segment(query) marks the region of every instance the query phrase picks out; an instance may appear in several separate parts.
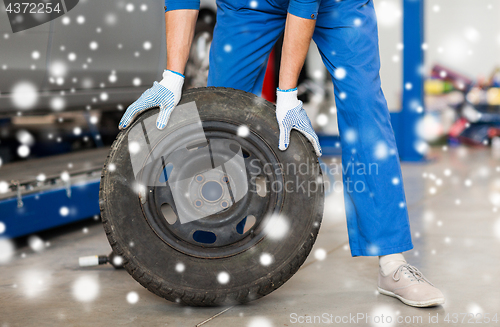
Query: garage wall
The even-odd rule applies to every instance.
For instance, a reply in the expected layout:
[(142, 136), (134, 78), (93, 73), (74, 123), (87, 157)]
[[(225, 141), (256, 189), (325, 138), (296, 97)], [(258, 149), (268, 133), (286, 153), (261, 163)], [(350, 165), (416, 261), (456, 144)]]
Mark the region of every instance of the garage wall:
[(429, 70), (435, 62), (439, 62), (475, 78), (479, 75), (489, 75), (495, 66), (500, 65), (500, 0), (427, 0), (426, 15), (426, 37), (428, 45), (426, 66)]
[[(427, 74), (435, 63), (440, 63), (465, 74), (474, 79), (480, 76), (488, 76), (495, 66), (500, 66), (500, 0), (425, 0), (426, 9), (425, 26), (427, 48), (426, 52), (425, 73)], [(381, 70), (382, 86), (391, 111), (399, 111), (401, 106), (402, 64), (401, 51), (398, 50), (398, 44), (402, 39), (402, 0), (374, 0), (377, 15), (379, 23), (379, 32), (381, 59)]]
[(401, 108), (402, 71), (402, 0), (374, 0), (375, 10), (377, 15), (379, 34), (379, 44), (381, 59), (381, 73), (382, 87), (386, 97), (390, 111), (399, 111)]

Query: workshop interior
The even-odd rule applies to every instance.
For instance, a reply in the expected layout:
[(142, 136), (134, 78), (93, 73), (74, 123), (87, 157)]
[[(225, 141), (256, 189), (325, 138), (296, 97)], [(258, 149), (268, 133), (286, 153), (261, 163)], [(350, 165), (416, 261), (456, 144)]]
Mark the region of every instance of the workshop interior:
[[(164, 0), (67, 0), (23, 2), (6, 0), (0, 6), (0, 326), (235, 326), (256, 327), (346, 325), (363, 326), (460, 326), (475, 323), (497, 327), (500, 317), (500, 80), (500, 0), (318, 0), (317, 26), (296, 84), (296, 99), (310, 128), (295, 122), (282, 148), (283, 122), (278, 113), (287, 37), (281, 33), (271, 45), (254, 90), (216, 82), (228, 77), (213, 70), (247, 62), (252, 55), (239, 51), (239, 43), (251, 47), (253, 17), (271, 8), (284, 8), (283, 23), (295, 0), (201, 0), (193, 31), (193, 39), (183, 74), (167, 70), (166, 16), (197, 1), (172, 1), (172, 12)], [(373, 77), (358, 78), (365, 70), (377, 74), (378, 60), (355, 63), (356, 54), (339, 65), (349, 51), (358, 52), (357, 44), (326, 42), (318, 33), (353, 36), (357, 29), (370, 29), (373, 38), (359, 44), (378, 43), (381, 87), (388, 111), (378, 114), (350, 99), (373, 98), (369, 86)], [(417, 304), (381, 287), (382, 256), (403, 252), (403, 264), (386, 276), (392, 284), (410, 275), (416, 282), (439, 290), (442, 300)], [(375, 235), (394, 241), (404, 233), (408, 246), (394, 246), (394, 252), (372, 242), (362, 249), (358, 243)], [(369, 23), (346, 15), (354, 3), (359, 14), (373, 7), (376, 17)], [(171, 80), (182, 78), (177, 98), (160, 80), (169, 74)], [(241, 31), (221, 31), (232, 13)], [(246, 69), (229, 74), (243, 86)], [(156, 103), (155, 87), (166, 90), (165, 101)], [(152, 104), (136, 111), (127, 111), (142, 100)], [(368, 132), (374, 125), (384, 129), (380, 134)], [(269, 18), (259, 29), (277, 23)], [(364, 175), (351, 185), (348, 177)], [(391, 160), (390, 175), (382, 167)], [(332, 7), (328, 20), (321, 18)], [(387, 144), (380, 135), (389, 135)], [(384, 217), (385, 224), (373, 217)]]

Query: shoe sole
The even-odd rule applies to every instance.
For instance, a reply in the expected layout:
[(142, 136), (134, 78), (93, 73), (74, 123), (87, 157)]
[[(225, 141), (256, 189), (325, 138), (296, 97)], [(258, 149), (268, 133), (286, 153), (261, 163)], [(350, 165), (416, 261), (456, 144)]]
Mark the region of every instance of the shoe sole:
[(382, 294), (396, 298), (407, 305), (415, 307), (430, 307), (440, 305), (445, 303), (445, 299), (443, 298), (438, 298), (425, 301), (414, 301), (406, 299), (392, 292), (383, 289), (379, 287), (378, 286), (378, 291)]

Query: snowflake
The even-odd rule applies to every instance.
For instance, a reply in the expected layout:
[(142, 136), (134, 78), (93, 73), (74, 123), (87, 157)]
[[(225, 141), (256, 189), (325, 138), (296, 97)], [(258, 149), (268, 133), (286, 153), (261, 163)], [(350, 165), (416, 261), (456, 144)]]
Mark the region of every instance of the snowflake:
[(16, 132), (16, 139), (22, 144), (29, 145), (27, 146), (32, 146), (35, 142), (33, 135), (26, 130), (18, 130), (20, 131)]
[(344, 135), (343, 135), (346, 141), (346, 142), (350, 143), (354, 143), (357, 139), (357, 132), (353, 129), (349, 129), (345, 131)]
[(376, 327), (389, 327), (393, 326), (396, 322), (394, 310), (389, 306), (385, 305), (381, 305), (374, 308), (370, 315), (372, 317), (370, 320), (370, 325)]
[(227, 284), (229, 282), (230, 278), (229, 274), (226, 272), (220, 272), (217, 277), (218, 282), (221, 284)]
[(238, 127), (237, 131), (237, 135), (241, 137), (247, 137), (249, 135), (250, 131), (247, 125), (242, 125)]
[(175, 267), (175, 270), (180, 273), (184, 272), (185, 268), (185, 265), (182, 263), (177, 263)]
[(253, 318), (252, 318), (247, 326), (248, 327), (273, 327), (273, 325), (271, 321), (267, 318), (263, 317), (255, 317)]
[(374, 155), (376, 159), (382, 160), (387, 158), (389, 153), (389, 149), (387, 145), (384, 141), (380, 141), (376, 143), (375, 148)]
[(126, 297), (126, 299), (128, 303), (133, 304), (137, 303), (139, 299), (139, 295), (135, 292), (129, 292)]
[(341, 80), (345, 78), (347, 74), (346, 70), (344, 68), (340, 67), (336, 69), (334, 73), (336, 79)]
[(117, 76), (115, 74), (111, 74), (108, 78), (109, 82), (111, 83), (115, 83), (117, 80)]
[(74, 283), (72, 289), (72, 293), (76, 300), (82, 302), (90, 302), (96, 299), (99, 294), (100, 289), (98, 281), (95, 277), (91, 276), (80, 276)]
[(316, 123), (320, 126), (325, 126), (327, 125), (329, 120), (327, 115), (322, 113), (323, 114), (319, 114), (316, 118)]
[(22, 290), (25, 296), (29, 298), (33, 298), (39, 295), (45, 290), (47, 289), (50, 283), (50, 273), (46, 271), (40, 270), (30, 270), (22, 272), (21, 276), (21, 282), (20, 282)]
[(326, 250), (320, 248), (316, 250), (315, 249), (314, 256), (317, 260), (322, 261), (327, 258), (327, 254)]
[(63, 97), (54, 97), (50, 102), (50, 106), (53, 110), (58, 111), (64, 110), (66, 103)]
[(50, 64), (49, 70), (52, 77), (62, 77), (66, 75), (67, 71), (67, 67), (65, 63), (61, 61), (55, 61)]
[(260, 261), (261, 265), (265, 266), (269, 266), (274, 260), (273, 256), (270, 254), (266, 253), (262, 253), (260, 256)]
[(31, 249), (36, 252), (40, 252), (44, 250), (45, 246), (44, 241), (39, 237), (35, 235), (28, 237), (28, 244)]
[(427, 142), (420, 140), (415, 143), (415, 150), (419, 153), (423, 155), (427, 153), (429, 150), (429, 146)]
[(464, 31), (464, 35), (466, 39), (472, 42), (476, 42), (478, 41), (480, 37), (480, 33), (473, 27), (469, 27), (466, 27)]
[(137, 142), (133, 141), (129, 143), (129, 149), (130, 153), (135, 154), (139, 152), (141, 147), (140, 148), (140, 144)]
[(3, 264), (8, 263), (12, 258), (14, 254), (14, 249), (15, 251), (14, 244), (8, 239), (4, 238), (0, 238), (0, 265)]
[(287, 219), (282, 215), (272, 215), (269, 220), (264, 229), (265, 234), (272, 240), (279, 240), (286, 236), (290, 228), (288, 219)]
[(469, 313), (473, 314), (475, 317), (478, 314), (482, 314), (483, 312), (483, 310), (478, 304), (474, 303), (470, 303), (467, 307), (466, 311)]
[(28, 156), (29, 156), (30, 152), (30, 148), (26, 145), (22, 144), (24, 145), (20, 145), (17, 150), (17, 153), (20, 157), (24, 158)]
[(69, 209), (66, 207), (64, 206), (60, 208), (59, 213), (62, 216), (67, 216), (69, 213)]
[(66, 182), (70, 180), (70, 176), (68, 172), (66, 171), (65, 171), (61, 173), (61, 179)]
[(122, 266), (123, 262), (123, 257), (117, 255), (113, 257), (113, 265), (118, 266)]
[(30, 109), (36, 105), (38, 98), (38, 94), (36, 86), (30, 82), (20, 82), (13, 87), (12, 92), (12, 100), (15, 107), (22, 110), (26, 109)]
[(107, 15), (106, 14), (105, 20), (106, 24), (111, 25), (115, 25), (117, 21), (116, 15), (111, 13)]
[(376, 8), (377, 20), (380, 25), (384, 27), (391, 27), (397, 24), (400, 20), (402, 16), (402, 12), (401, 7), (398, 2), (388, 1), (382, 1), (376, 3)]

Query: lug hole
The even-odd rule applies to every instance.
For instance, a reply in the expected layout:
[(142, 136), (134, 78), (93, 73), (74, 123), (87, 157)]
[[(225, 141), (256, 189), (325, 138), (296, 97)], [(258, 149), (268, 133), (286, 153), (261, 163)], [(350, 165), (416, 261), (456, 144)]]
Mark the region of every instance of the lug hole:
[(193, 233), (193, 238), (196, 242), (208, 244), (212, 244), (216, 241), (217, 237), (213, 232), (198, 230)]
[(236, 227), (236, 231), (240, 234), (243, 234), (250, 230), (255, 224), (256, 222), (256, 217), (252, 215), (249, 215), (240, 221)]
[(172, 207), (167, 203), (165, 203), (161, 205), (161, 211), (165, 219), (170, 225), (174, 224), (177, 220), (177, 216), (174, 211)]

